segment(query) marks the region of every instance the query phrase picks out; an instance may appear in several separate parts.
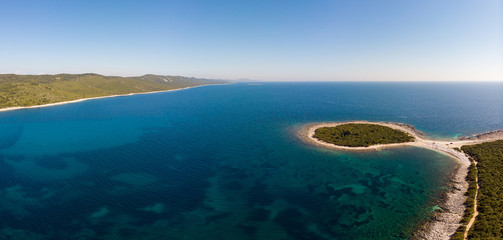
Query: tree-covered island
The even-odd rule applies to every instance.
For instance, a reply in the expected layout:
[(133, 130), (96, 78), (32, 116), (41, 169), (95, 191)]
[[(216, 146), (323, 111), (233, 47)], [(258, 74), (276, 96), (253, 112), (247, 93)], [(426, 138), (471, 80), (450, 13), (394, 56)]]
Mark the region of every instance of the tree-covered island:
[(414, 137), (405, 132), (385, 126), (375, 124), (357, 123), (349, 123), (345, 124), (341, 124), (333, 127), (321, 127), (316, 129), (313, 137), (324, 142), (330, 143), (341, 146), (352, 147), (367, 147), (373, 145), (383, 144), (402, 143), (414, 141)]

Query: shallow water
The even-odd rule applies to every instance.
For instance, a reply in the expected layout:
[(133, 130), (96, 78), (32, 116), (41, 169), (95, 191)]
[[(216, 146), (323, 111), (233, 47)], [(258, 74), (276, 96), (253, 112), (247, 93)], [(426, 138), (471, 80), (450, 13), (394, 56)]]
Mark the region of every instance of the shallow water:
[(503, 84), (430, 83), (267, 83), (260, 85), (239, 84), (210, 86), (171, 92), (102, 99), (45, 108), (0, 112), (0, 238), (16, 237), (20, 239), (407, 239), (418, 224), (429, 216), (446, 187), (447, 176), (455, 166), (454, 160), (433, 151), (411, 147), (368, 153), (347, 153), (308, 146), (297, 139), (294, 132), (303, 124), (316, 121), (368, 120), (373, 121), (397, 121), (412, 124), (431, 136), (447, 138), (503, 128)]

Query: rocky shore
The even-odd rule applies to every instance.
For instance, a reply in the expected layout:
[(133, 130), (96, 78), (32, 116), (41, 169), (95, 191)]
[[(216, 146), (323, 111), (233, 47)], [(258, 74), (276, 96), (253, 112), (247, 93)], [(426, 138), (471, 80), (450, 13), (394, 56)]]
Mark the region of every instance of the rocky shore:
[(430, 240), (450, 239), (450, 237), (457, 229), (460, 225), (459, 222), (463, 216), (465, 209), (466, 196), (464, 195), (468, 188), (468, 184), (465, 179), (468, 171), (468, 166), (464, 164), (459, 164), (449, 179), (450, 190), (444, 194), (439, 205), (441, 209), (434, 212), (430, 219), (426, 220), (424, 224), (419, 227), (411, 238), (413, 240)]
[(492, 131), (484, 133), (478, 134), (471, 136), (464, 136), (458, 137), (458, 140), (480, 140), (489, 141), (501, 139), (503, 138), (503, 130), (494, 130), (496, 131)]

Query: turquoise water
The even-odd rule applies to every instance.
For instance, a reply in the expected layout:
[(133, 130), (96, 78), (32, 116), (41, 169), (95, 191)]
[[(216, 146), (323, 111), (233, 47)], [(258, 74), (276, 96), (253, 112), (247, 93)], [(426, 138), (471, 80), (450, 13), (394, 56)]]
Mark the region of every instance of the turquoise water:
[(407, 239), (418, 225), (433, 211), (446, 187), (447, 177), (457, 163), (444, 155), (424, 149), (411, 147), (368, 153), (350, 153), (316, 148), (300, 142), (294, 133), (302, 124), (318, 121), (367, 120), (374, 121), (397, 121), (412, 124), (433, 137), (450, 138), (503, 128), (503, 83), (472, 84), (464, 83), (272, 83), (257, 85), (240, 84), (210, 86), (171, 92), (102, 99), (58, 106), (0, 113), (0, 239), (347, 239)]

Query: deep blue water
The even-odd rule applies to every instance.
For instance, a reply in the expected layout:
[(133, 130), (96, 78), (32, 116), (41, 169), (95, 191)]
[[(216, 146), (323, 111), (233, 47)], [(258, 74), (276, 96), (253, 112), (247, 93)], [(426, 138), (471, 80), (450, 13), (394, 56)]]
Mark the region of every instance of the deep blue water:
[(0, 239), (318, 239), (407, 239), (418, 225), (430, 216), (446, 187), (448, 176), (455, 166), (455, 161), (441, 154), (424, 149), (411, 147), (368, 153), (350, 153), (316, 148), (300, 142), (294, 133), (302, 124), (319, 121), (365, 120), (376, 121), (396, 121), (412, 124), (432, 137), (450, 138), (503, 128), (503, 83), (266, 83), (262, 85), (240, 84), (209, 86), (171, 92), (102, 99), (45, 108), (14, 111), (0, 113)]

